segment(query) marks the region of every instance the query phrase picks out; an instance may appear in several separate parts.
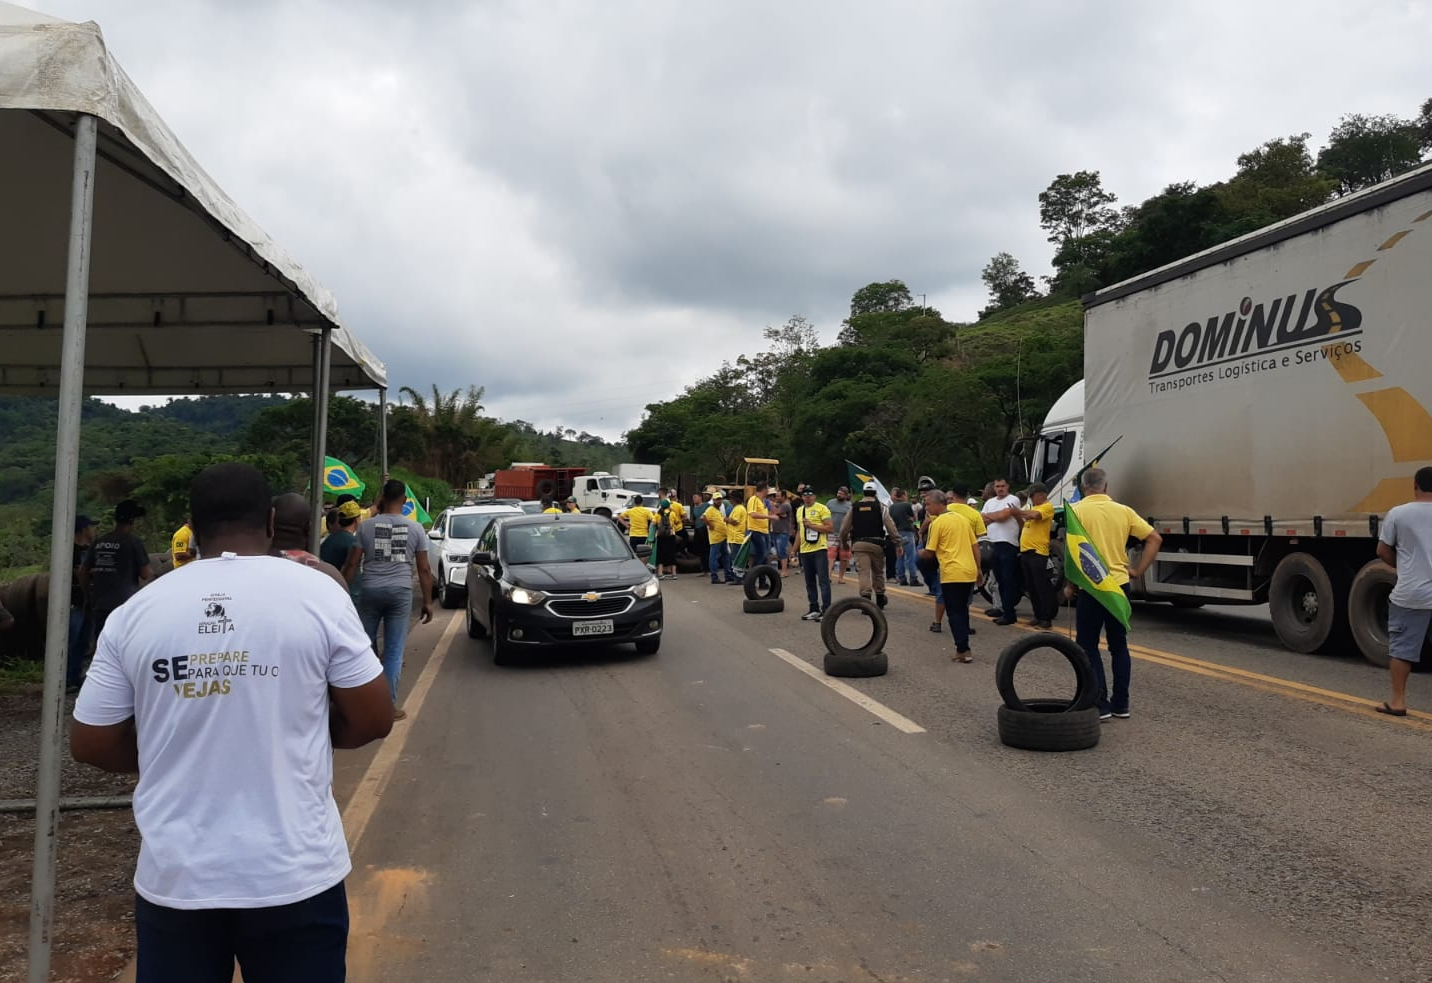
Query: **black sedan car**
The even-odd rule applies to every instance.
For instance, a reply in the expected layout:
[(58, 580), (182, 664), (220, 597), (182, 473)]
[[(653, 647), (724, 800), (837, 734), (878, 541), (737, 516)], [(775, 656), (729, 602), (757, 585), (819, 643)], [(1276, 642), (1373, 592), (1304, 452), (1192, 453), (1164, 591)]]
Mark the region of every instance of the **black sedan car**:
[(654, 654), (659, 650), (663, 625), (663, 605), (659, 581), (608, 518), (594, 515), (567, 513), (508, 517), (488, 525), (468, 564), (466, 624), (470, 638), (491, 637), (495, 663), (510, 664), (521, 654), (555, 646), (633, 642), (639, 654)]

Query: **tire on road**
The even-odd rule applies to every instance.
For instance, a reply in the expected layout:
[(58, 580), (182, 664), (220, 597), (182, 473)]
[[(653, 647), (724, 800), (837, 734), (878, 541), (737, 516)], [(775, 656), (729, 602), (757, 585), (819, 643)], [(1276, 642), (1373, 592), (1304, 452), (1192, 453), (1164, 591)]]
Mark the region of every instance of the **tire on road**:
[(486, 628), (473, 615), (470, 606), (465, 608), (465, 619), (468, 638), (481, 639), (486, 637), (488, 633)]
[(1002, 705), (997, 708), (997, 726), (1001, 742), (1008, 746), (1026, 750), (1055, 752), (1088, 749), (1097, 745), (1101, 735), (1101, 724), (1097, 707), (1074, 710), (1068, 709), (1064, 701), (1057, 700), (1043, 701), (1030, 701), (1026, 704), (1030, 709), (1018, 710)]
[[(1022, 701), (1015, 687), (1014, 674), (1018, 663), (1027, 655), (1036, 650), (1049, 648), (1059, 652), (1073, 667), (1076, 678), (1075, 692), (1071, 700), (1063, 701), (1065, 712), (1080, 712), (1095, 705), (1098, 698), (1097, 682), (1091, 664), (1083, 651), (1072, 639), (1050, 632), (1042, 632), (1024, 636), (1007, 646), (998, 657), (995, 676), (997, 690), (1006, 707), (1016, 711), (1030, 710), (1032, 701)], [(1045, 709), (1040, 712), (1051, 712)]]
[(1294, 552), (1282, 558), (1275, 569), (1270, 582), (1268, 603), (1275, 630), (1284, 645), (1294, 651), (1304, 653), (1325, 651), (1343, 641), (1346, 631), (1346, 618), (1340, 616), (1345, 606), (1347, 581), (1344, 570), (1327, 568), (1321, 560), (1306, 552)]
[(870, 655), (857, 656), (839, 655), (829, 651), (824, 655), (823, 668), (826, 675), (841, 678), (866, 678), (884, 675), (888, 672), (888, 658), (882, 650)]
[(780, 597), (767, 597), (765, 598), (746, 598), (743, 602), (743, 612), (749, 614), (778, 613), (784, 611), (784, 599)]
[(506, 637), (506, 629), (494, 612), (490, 617), (491, 630), (490, 637), (494, 664), (500, 666), (511, 666), (516, 664), (517, 656), (513, 645)]
[(1389, 663), (1389, 642), (1387, 624), (1390, 593), (1396, 581), (1396, 570), (1379, 560), (1371, 560), (1360, 569), (1353, 579), (1348, 596), (1348, 620), (1353, 639), (1364, 658), (1375, 666), (1386, 668)]
[(437, 599), (441, 607), (445, 609), (455, 609), (458, 605), (461, 597), (465, 590), (460, 594), (456, 588), (443, 576), (441, 585), (437, 590)]
[(678, 554), (675, 563), (678, 573), (684, 574), (697, 573), (701, 571), (701, 558), (691, 554)]
[[(840, 659), (856, 659), (882, 653), (888, 637), (888, 623), (884, 614), (874, 602), (862, 597), (849, 597), (836, 602), (824, 613), (821, 622), (821, 636), (828, 652)], [(871, 639), (860, 648), (851, 648), (840, 643), (835, 631), (837, 621), (843, 616), (857, 610), (873, 622), (873, 633)]]
[(769, 564), (760, 564), (747, 570), (743, 578), (743, 587), (746, 598), (752, 600), (780, 598), (782, 589), (782, 578), (777, 567)]

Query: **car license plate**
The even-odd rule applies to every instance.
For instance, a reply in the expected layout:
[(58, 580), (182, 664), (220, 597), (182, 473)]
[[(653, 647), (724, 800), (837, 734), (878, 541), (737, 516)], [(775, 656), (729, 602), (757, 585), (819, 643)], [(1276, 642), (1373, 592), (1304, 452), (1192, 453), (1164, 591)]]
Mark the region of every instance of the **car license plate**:
[(612, 620), (583, 621), (575, 622), (572, 629), (574, 637), (612, 634), (614, 630), (614, 624)]

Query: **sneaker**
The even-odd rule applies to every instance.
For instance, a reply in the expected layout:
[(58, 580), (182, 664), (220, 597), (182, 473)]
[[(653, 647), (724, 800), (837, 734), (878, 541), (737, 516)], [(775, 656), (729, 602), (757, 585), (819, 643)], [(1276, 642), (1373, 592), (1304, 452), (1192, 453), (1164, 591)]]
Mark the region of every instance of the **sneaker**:
[(801, 620), (806, 621), (821, 621), (821, 613), (818, 611), (812, 610), (801, 616)]
[(393, 715), (393, 721), (400, 721), (407, 718), (406, 710), (396, 709)]
[(1107, 721), (1111, 719), (1113, 715), (1111, 711), (1100, 711), (1099, 718), (1101, 722)]
[(1119, 719), (1130, 719), (1131, 714), (1127, 708), (1122, 710), (1116, 710), (1112, 711), (1112, 716)]
[(1034, 626), (1042, 630), (1048, 630), (1052, 629), (1052, 622), (1047, 620), (1039, 620), (1034, 623)]
[(932, 622), (929, 627), (929, 631), (933, 633), (941, 633), (942, 627), (940, 622)]

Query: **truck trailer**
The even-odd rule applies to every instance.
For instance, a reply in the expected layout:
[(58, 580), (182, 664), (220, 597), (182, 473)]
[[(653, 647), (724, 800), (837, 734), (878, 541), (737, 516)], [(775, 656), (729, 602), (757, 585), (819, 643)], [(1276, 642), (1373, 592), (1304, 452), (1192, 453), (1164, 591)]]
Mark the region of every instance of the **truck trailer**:
[(1154, 567), (1130, 586), (1131, 596), (1181, 605), (1268, 603), (1276, 632), (1286, 647), (1299, 652), (1356, 650), (1376, 665), (1387, 665), (1386, 603), (1396, 573), (1374, 557), (1377, 535), (1386, 510), (1412, 498), (1413, 474), (1432, 460), (1432, 196), (1432, 165), (1085, 297), (1085, 378), (1056, 402), (1032, 448), (1031, 475), (1051, 487), (1056, 507), (1074, 496), (1073, 481), (1081, 465), (1102, 452), (1112, 494), (1144, 515), (1164, 538)]

